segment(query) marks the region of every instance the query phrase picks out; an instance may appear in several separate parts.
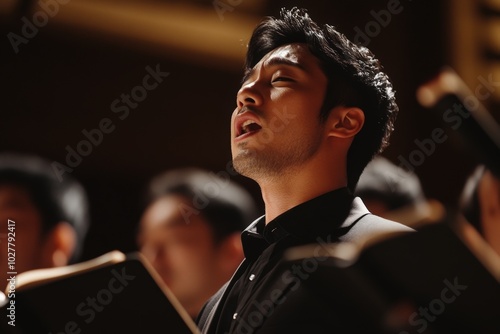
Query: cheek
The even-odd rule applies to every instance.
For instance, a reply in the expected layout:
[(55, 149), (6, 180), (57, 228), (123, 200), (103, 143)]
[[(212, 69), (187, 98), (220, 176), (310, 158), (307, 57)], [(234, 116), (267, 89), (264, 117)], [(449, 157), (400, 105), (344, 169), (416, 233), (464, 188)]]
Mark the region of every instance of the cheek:
[(23, 229), (17, 229), (16, 232), (15, 248), (16, 262), (16, 268), (19, 272), (27, 270), (33, 269), (39, 266), (40, 255), (41, 249), (41, 243), (38, 238), (40, 232), (36, 232), (28, 230)]
[(195, 263), (202, 263), (206, 261), (211, 255), (212, 251), (207, 242), (204, 238), (198, 238), (180, 243), (173, 248), (170, 255), (170, 258), (181, 266), (188, 267)]
[(315, 114), (306, 109), (303, 109), (298, 112), (294, 114), (294, 118), (290, 120), (289, 124), (286, 126), (287, 132), (296, 137), (306, 136), (308, 138), (314, 138), (319, 130), (319, 121)]
[(273, 113), (279, 116), (280, 119), (284, 119), (286, 121), (297, 121), (302, 122), (315, 121), (319, 118), (319, 114), (323, 104), (323, 98), (321, 94), (314, 92), (303, 92), (299, 94), (294, 94), (293, 91), (281, 90), (283, 91), (276, 91), (271, 94), (273, 103), (271, 108)]
[(272, 90), (270, 93), (270, 100), (276, 103), (282, 103), (293, 100), (295, 96), (293, 95), (295, 94), (288, 94), (292, 92), (285, 89), (280, 89), (278, 90)]
[(197, 281), (200, 279), (205, 279), (208, 271), (211, 266), (211, 254), (208, 249), (204, 250), (190, 248), (183, 251), (179, 251), (175, 257), (173, 267), (174, 272), (177, 271), (178, 277), (183, 277), (183, 280), (190, 281)]

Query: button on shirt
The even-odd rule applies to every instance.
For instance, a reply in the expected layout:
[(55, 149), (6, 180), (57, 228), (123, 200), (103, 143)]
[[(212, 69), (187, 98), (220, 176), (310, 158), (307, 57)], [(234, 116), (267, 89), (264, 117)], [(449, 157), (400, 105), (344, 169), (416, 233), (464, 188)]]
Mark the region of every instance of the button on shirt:
[(275, 283), (278, 265), (285, 250), (291, 247), (312, 243), (317, 243), (319, 237), (324, 242), (334, 242), (345, 233), (340, 227), (349, 213), (353, 198), (347, 188), (342, 188), (322, 195), (299, 205), (285, 212), (266, 225), (264, 217), (259, 218), (242, 233), (242, 241), (245, 259), (233, 277), (223, 297), (213, 320), (217, 325), (215, 333), (233, 333), (238, 325), (240, 314), (244, 314), (246, 309), (251, 306), (255, 295), (267, 286)]

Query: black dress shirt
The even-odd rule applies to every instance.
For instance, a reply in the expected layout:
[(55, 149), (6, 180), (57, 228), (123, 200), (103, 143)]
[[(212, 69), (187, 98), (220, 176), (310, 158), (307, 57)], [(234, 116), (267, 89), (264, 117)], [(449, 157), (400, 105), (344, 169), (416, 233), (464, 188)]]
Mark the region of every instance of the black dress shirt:
[[(242, 233), (242, 240), (245, 257), (244, 261), (231, 280), (220, 302), (219, 309), (212, 320), (217, 323), (215, 333), (223, 333), (254, 332), (262, 321), (257, 313), (253, 313), (254, 318), (241, 319), (239, 314), (247, 314), (252, 315), (248, 308), (270, 308), (275, 307), (253, 299), (254, 296), (278, 279), (278, 265), (285, 250), (291, 247), (318, 242), (318, 238), (323, 238), (323, 242), (334, 242), (347, 231), (340, 227), (349, 214), (353, 198), (347, 188), (342, 188), (322, 195), (299, 205), (285, 212), (266, 225), (264, 217), (259, 218)], [(279, 287), (276, 291), (276, 299), (280, 299), (279, 295)], [(260, 312), (260, 317), (265, 316), (266, 310)], [(284, 276), (282, 280), (287, 280)]]

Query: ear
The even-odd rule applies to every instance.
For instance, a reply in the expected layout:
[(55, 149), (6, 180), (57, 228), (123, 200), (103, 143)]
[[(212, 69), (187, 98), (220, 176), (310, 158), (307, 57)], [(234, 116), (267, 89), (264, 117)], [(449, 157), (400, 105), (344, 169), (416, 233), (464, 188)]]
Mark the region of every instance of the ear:
[(365, 118), (364, 112), (360, 108), (354, 107), (346, 107), (340, 106), (332, 109), (329, 115), (327, 122), (327, 134), (329, 137), (346, 138), (350, 138), (355, 136), (362, 128), (364, 124)]
[(44, 241), (42, 252), (42, 259), (41, 259), (43, 267), (55, 267), (67, 265), (76, 247), (76, 234), (74, 229), (68, 222), (60, 222), (49, 232)]

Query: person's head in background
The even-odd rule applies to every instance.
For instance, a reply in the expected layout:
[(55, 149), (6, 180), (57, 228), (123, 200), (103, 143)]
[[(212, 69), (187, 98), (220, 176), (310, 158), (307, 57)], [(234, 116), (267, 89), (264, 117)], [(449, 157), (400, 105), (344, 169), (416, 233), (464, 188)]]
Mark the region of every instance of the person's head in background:
[[(2, 285), (6, 283), (7, 264), (9, 256), (8, 247), (8, 237), (13, 237), (11, 243), (15, 252), (15, 267), (13, 271), (20, 273), (28, 270), (61, 266), (77, 262), (81, 254), (83, 243), (89, 224), (89, 217), (87, 197), (84, 189), (80, 183), (68, 175), (60, 182), (54, 173), (49, 162), (37, 156), (26, 154), (2, 153), (0, 157), (0, 227), (1, 263), (5, 266), (0, 274)], [(9, 219), (13, 222), (9, 228)]]
[(141, 219), (139, 228), (138, 243), (140, 250), (158, 272), (164, 281), (192, 317), (196, 317), (204, 304), (232, 275), (243, 258), (240, 233), (256, 216), (255, 203), (249, 193), (242, 187), (227, 178), (222, 178), (213, 173), (195, 168), (185, 168), (169, 171), (154, 178), (151, 182), (149, 188), (148, 202)]
[(479, 232), (496, 253), (500, 255), (500, 178), (483, 165), (479, 165), (467, 179), (462, 192), (459, 205), (460, 211), (468, 222)]
[(424, 193), (418, 176), (396, 165), (387, 159), (381, 156), (377, 156), (370, 162), (362, 173), (356, 188), (354, 194), (362, 198), (370, 213), (414, 227), (426, 223), (437, 221), (444, 217), (445, 211), (444, 207), (438, 201), (427, 198)]

